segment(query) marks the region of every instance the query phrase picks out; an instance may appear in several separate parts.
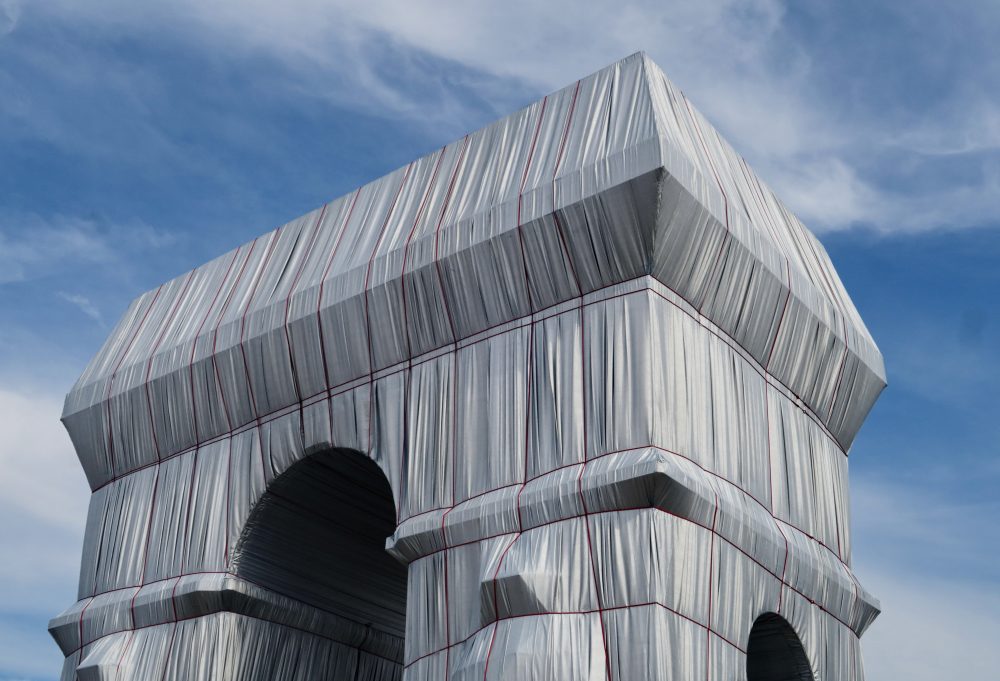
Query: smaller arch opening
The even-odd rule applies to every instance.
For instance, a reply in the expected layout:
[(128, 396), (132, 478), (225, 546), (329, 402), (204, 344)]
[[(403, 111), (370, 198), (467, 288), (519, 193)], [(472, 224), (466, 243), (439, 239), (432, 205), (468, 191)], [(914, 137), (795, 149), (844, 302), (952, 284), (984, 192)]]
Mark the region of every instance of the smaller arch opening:
[(237, 574), (256, 584), (369, 628), (397, 641), (400, 652), (405, 632), (407, 569), (385, 551), (385, 539), (396, 529), (396, 515), (390, 484), (377, 464), (359, 452), (346, 449), (331, 449), (315, 453), (297, 462), (273, 481), (252, 510), (237, 547), (234, 566)]
[(777, 614), (767, 613), (758, 618), (751, 629), (747, 651), (747, 681), (814, 681), (812, 669), (802, 643), (789, 623)]

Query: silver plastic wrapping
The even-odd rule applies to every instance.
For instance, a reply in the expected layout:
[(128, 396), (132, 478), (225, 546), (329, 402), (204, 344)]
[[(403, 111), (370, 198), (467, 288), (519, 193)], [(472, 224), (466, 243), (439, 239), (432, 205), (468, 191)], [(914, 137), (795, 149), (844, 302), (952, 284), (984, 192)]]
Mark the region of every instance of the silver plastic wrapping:
[[(66, 656), (64, 679), (527, 679), (552, 680), (804, 678), (862, 680), (858, 640), (879, 609), (852, 573), (846, 452), (885, 382), (882, 358), (821, 246), (649, 59), (637, 53), (137, 298), (67, 397), (63, 417), (93, 491), (77, 603), (52, 620), (50, 630)], [(793, 672), (757, 659), (787, 649)]]

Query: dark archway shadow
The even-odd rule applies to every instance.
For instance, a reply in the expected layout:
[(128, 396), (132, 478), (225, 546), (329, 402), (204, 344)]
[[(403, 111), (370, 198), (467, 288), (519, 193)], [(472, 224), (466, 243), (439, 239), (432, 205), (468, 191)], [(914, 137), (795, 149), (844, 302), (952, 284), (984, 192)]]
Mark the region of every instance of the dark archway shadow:
[(332, 448), (305, 457), (275, 479), (253, 509), (237, 546), (234, 565), (236, 574), (257, 585), (344, 618), (397, 641), (401, 652), (405, 629), (407, 569), (385, 551), (385, 538), (393, 533), (397, 521), (390, 485), (378, 465), (358, 451)]
[(747, 681), (814, 681), (811, 665), (799, 638), (786, 620), (774, 613), (766, 613), (758, 618), (751, 629), (747, 651)]

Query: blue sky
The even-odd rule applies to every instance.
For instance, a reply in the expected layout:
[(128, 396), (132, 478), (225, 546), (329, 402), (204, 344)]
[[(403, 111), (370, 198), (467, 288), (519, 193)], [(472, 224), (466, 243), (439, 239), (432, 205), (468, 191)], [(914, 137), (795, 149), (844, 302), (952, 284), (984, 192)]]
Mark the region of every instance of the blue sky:
[(820, 237), (886, 358), (890, 383), (853, 447), (851, 462), (856, 570), (886, 609), (863, 640), (870, 681), (994, 678), (1000, 657), (1000, 453), (1000, 136), (1000, 5), (990, 0), (806, 3), (765, 0), (504, 3), (295, 0), (146, 0), (0, 0), (0, 471), (0, 680), (56, 678), (62, 657), (44, 629), (48, 618), (74, 601), (87, 488), (58, 419), (63, 395), (134, 295), (633, 51), (645, 49)]

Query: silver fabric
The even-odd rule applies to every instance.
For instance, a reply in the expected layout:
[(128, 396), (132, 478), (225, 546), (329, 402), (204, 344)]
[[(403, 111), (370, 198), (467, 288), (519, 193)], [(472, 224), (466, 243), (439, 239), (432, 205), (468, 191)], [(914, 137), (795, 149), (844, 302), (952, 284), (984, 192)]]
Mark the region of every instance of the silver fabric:
[[(64, 419), (92, 489), (77, 603), (51, 621), (50, 631), (67, 656), (63, 678), (98, 679), (745, 679), (748, 642), (756, 618), (774, 612), (792, 625), (817, 679), (863, 679), (858, 639), (879, 610), (851, 571), (847, 451), (885, 382), (882, 358), (820, 244), (647, 57), (637, 53), (147, 293), (132, 304), (65, 400)], [(378, 532), (357, 485), (335, 482), (354, 451), (377, 463), (391, 505), (385, 549), (406, 568), (405, 598), (394, 572), (343, 537)]]

